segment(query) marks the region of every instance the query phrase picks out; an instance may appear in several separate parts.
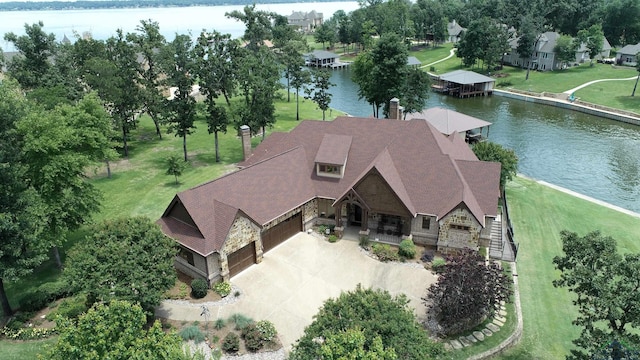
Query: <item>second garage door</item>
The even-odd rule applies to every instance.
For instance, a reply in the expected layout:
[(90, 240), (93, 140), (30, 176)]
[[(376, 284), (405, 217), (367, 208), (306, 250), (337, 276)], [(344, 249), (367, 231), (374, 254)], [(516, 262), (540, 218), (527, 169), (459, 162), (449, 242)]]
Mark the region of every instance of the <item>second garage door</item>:
[(230, 276), (232, 277), (252, 265), (256, 262), (255, 244), (256, 243), (252, 242), (247, 245), (227, 256), (228, 263)]
[(262, 236), (263, 248), (265, 253), (299, 232), (302, 231), (302, 214), (299, 213), (292, 216), (275, 226), (263, 232)]

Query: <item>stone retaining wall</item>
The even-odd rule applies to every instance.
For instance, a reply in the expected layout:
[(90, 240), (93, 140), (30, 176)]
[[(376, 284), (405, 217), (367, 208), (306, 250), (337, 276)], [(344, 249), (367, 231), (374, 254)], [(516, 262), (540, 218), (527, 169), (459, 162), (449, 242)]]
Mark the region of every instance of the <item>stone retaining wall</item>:
[(494, 94), (499, 96), (546, 105), (553, 106), (597, 116), (640, 126), (640, 115), (623, 110), (615, 109), (578, 100), (572, 103), (564, 100), (560, 94), (555, 94), (552, 98), (549, 93), (540, 94), (531, 92), (512, 89), (508, 91), (494, 89)]

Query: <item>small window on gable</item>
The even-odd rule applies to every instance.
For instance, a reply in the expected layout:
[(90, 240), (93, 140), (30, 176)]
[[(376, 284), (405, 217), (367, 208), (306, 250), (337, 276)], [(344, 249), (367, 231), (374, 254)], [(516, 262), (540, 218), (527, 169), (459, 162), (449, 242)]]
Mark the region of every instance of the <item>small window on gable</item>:
[(189, 263), (189, 264), (193, 266), (195, 265), (193, 253), (190, 251), (182, 247), (180, 247), (179, 256)]
[(426, 217), (425, 215), (422, 220), (422, 229), (430, 229), (430, 224), (431, 220), (430, 217)]
[(452, 229), (465, 231), (469, 231), (470, 229), (470, 227), (465, 225), (453, 224), (449, 226)]

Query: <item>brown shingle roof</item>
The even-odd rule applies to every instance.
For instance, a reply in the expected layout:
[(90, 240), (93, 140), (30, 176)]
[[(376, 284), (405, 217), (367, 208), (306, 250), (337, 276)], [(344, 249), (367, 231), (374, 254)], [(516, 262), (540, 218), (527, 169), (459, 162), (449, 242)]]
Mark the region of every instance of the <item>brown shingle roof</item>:
[(320, 163), (334, 165), (340, 165), (345, 164), (353, 137), (346, 135), (325, 134), (316, 155), (315, 162)]
[[(240, 164), (243, 169), (179, 194), (179, 198), (206, 239), (205, 252), (219, 250), (239, 210), (260, 226), (316, 197), (338, 199), (349, 191), (367, 174), (375, 168), (412, 214), (431, 214), (441, 218), (461, 204), (467, 206), (483, 225), (485, 216), (495, 216), (497, 207), (500, 164), (479, 162), (468, 146), (458, 135), (444, 136), (433, 126), (422, 120), (401, 121), (366, 118), (338, 117), (333, 122), (303, 121), (289, 133), (274, 133), (259, 145), (248, 160)], [(345, 150), (348, 157), (343, 178), (317, 177), (314, 165), (324, 144), (334, 144), (342, 154), (344, 141), (349, 136), (352, 144)], [(327, 153), (321, 156), (334, 156)]]

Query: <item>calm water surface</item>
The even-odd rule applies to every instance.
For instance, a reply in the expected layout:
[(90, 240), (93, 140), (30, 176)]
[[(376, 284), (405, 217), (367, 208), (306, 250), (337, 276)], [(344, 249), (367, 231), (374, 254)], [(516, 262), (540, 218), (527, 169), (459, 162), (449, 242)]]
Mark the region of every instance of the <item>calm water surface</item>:
[[(493, 123), (488, 134), (490, 140), (515, 150), (519, 158), (519, 172), (531, 177), (549, 182), (636, 212), (640, 212), (640, 127), (558, 108), (509, 99), (498, 96), (459, 99), (432, 93), (425, 107), (440, 106), (458, 111)], [(334, 95), (330, 106), (356, 116), (372, 116), (371, 106), (357, 98), (357, 87), (350, 79), (350, 70), (337, 70), (332, 73), (332, 81), (338, 85), (332, 90)]]

